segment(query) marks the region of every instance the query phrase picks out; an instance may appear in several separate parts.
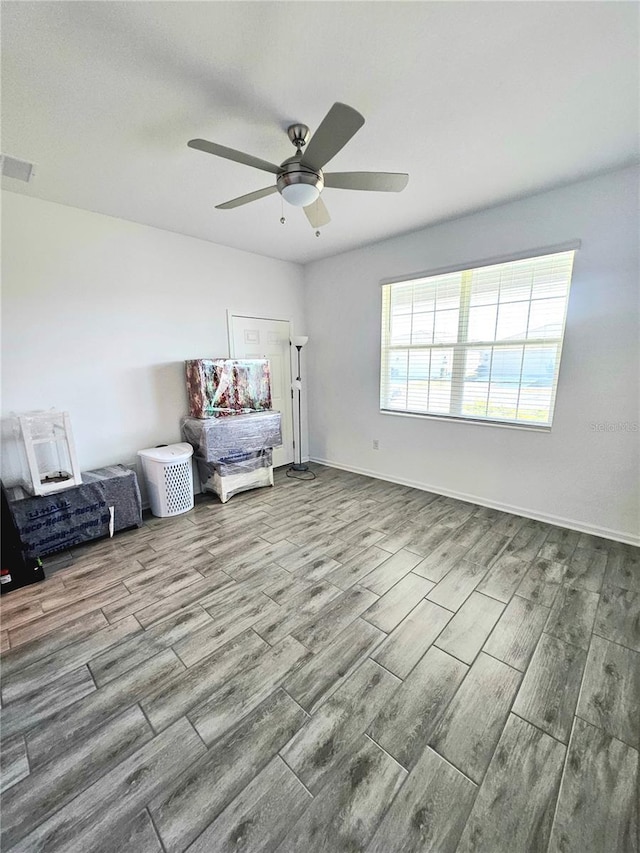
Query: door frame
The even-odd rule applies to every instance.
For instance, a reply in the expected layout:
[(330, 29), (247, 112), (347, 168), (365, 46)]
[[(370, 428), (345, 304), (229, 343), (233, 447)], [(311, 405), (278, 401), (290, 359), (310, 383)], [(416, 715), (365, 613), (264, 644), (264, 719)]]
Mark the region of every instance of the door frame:
[[(230, 358), (236, 358), (233, 351), (233, 318), (241, 318), (288, 323), (289, 329), (289, 374), (288, 378), (290, 393), (292, 424), (293, 434), (292, 432), (294, 461), (296, 457), (296, 449), (295, 445), (298, 432), (297, 415), (293, 401), (293, 383), (294, 371), (293, 358), (293, 348), (291, 344), (291, 338), (293, 334), (293, 320), (289, 317), (267, 316), (251, 313), (244, 311), (237, 311), (226, 308), (227, 323), (228, 345)], [(304, 426), (304, 413), (302, 420)]]

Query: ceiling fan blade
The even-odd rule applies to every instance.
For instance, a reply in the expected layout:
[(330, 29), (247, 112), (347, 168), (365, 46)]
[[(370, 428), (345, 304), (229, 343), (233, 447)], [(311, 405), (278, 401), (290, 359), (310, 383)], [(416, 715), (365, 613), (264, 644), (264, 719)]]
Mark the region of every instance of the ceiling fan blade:
[(277, 191), (277, 186), (275, 185), (246, 194), (222, 204), (216, 205), (216, 209), (232, 209), (254, 201), (269, 195)]
[(353, 108), (341, 103), (337, 102), (331, 108), (315, 132), (303, 153), (301, 160), (302, 164), (316, 170), (323, 168), (325, 164), (335, 156), (363, 125), (365, 121), (362, 115)]
[(321, 197), (308, 206), (304, 207), (304, 211), (312, 227), (317, 228), (323, 227), (331, 221), (329, 213)]
[(409, 174), (401, 173), (361, 172), (347, 172), (339, 173), (324, 173), (324, 187), (354, 190), (392, 192), (400, 192), (407, 186)]
[(277, 165), (245, 153), (201, 139), (193, 139), (187, 143), (189, 147), (262, 170), (276, 174), (280, 171), (280, 167)]

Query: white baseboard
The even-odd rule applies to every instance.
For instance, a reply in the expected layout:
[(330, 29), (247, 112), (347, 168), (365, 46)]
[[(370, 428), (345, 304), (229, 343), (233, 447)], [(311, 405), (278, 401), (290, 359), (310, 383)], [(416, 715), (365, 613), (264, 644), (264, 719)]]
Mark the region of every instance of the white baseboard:
[(402, 478), (384, 476), (372, 470), (346, 465), (317, 457), (311, 457), (311, 461), (330, 467), (355, 473), (397, 484), (403, 485), (491, 508), (543, 522), (552, 524), (581, 532), (635, 546), (640, 546), (640, 536), (599, 526), (586, 524), (582, 522), (556, 515), (536, 512), (526, 508), (506, 504), (489, 500), (483, 497), (444, 489), (420, 482)]

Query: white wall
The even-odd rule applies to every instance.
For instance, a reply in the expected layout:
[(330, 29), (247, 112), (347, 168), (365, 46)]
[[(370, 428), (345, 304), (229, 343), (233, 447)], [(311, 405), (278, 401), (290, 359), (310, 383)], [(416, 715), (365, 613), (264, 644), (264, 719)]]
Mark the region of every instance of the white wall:
[[(595, 432), (591, 424), (639, 424), (639, 342), (638, 171), (633, 167), (488, 210), (308, 265), (305, 269), (308, 344), (310, 457), (332, 464), (627, 541), (639, 542), (640, 512), (638, 493), (640, 479), (639, 434), (616, 427), (613, 431)], [(381, 280), (556, 244), (578, 238), (583, 246), (576, 256), (553, 429), (551, 433), (379, 414)], [(372, 450), (372, 440), (379, 439), (380, 451)]]
[[(183, 361), (188, 358), (225, 356), (229, 354), (226, 310), (292, 320), (294, 331), (304, 332), (302, 267), (227, 248), (208, 242), (5, 191), (2, 197), (2, 414), (54, 407), (70, 411), (81, 469), (134, 460), (138, 449), (180, 440), (179, 420), (187, 408)], [(11, 453), (3, 454), (3, 475), (9, 482), (13, 474)]]

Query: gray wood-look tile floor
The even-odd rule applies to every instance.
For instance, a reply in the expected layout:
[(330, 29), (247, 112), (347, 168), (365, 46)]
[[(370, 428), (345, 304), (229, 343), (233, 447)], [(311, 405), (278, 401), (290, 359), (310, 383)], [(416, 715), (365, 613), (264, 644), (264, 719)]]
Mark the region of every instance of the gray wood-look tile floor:
[(2, 598), (2, 851), (134, 853), (316, 852), (435, 853), (638, 853), (638, 751), (640, 743), (640, 550), (422, 491), (315, 465), (316, 480), (301, 482), (276, 472), (276, 486), (236, 496), (225, 506), (206, 495), (193, 511), (173, 519), (148, 518), (143, 527), (74, 550), (72, 562), (36, 585)]

